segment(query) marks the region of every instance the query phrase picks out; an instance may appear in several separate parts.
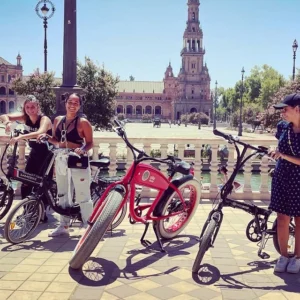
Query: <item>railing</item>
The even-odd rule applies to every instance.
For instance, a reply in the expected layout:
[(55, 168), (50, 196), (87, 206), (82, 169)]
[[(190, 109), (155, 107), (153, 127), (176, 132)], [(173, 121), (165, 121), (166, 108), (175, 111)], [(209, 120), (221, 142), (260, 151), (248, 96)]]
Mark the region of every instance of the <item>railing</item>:
[[(229, 144), (225, 141), (217, 138), (213, 139), (167, 138), (130, 138), (130, 141), (138, 148), (143, 150), (150, 155), (151, 150), (159, 150), (161, 157), (165, 157), (169, 154), (174, 154), (174, 144), (179, 157), (189, 162), (194, 162), (195, 177), (199, 180), (203, 174), (203, 168), (209, 169), (210, 179), (208, 183), (203, 185), (202, 195), (202, 199), (212, 199), (216, 197), (218, 193), (218, 187), (219, 181), (218, 168), (221, 162), (218, 156), (219, 145), (227, 144), (229, 152), (228, 160), (226, 162), (229, 173), (231, 173), (235, 164), (236, 153), (233, 145)], [(262, 160), (248, 161), (243, 168), (244, 186), (236, 192), (234, 192), (232, 196), (237, 199), (250, 200), (250, 199), (259, 200), (269, 200), (270, 196), (269, 185), (269, 161), (265, 156)], [(131, 151), (127, 149), (121, 138), (117, 137), (95, 137), (93, 151), (91, 155), (93, 159), (98, 159), (99, 152), (109, 156), (111, 161), (108, 172), (110, 176), (115, 175), (122, 168), (128, 169), (133, 161), (133, 157)], [(18, 154), (18, 167), (23, 170), (25, 166), (25, 153), (29, 152), (24, 142), (20, 142)], [(260, 172), (260, 182), (257, 190), (253, 189), (251, 185), (251, 179), (254, 167)], [(243, 138), (243, 141), (251, 143), (252, 145), (271, 146), (276, 146), (276, 140), (270, 142), (270, 140), (260, 140), (254, 141)], [(211, 147), (211, 160), (201, 157), (202, 146), (208, 143)], [(8, 136), (0, 136), (0, 142), (1, 156), (8, 140)], [(155, 195), (155, 191), (143, 189), (143, 196), (151, 198)], [(160, 165), (159, 168), (165, 173), (167, 173), (166, 165)], [(189, 154), (195, 153), (194, 157), (184, 157), (184, 153)], [(185, 151), (189, 143), (189, 148), (195, 151)], [(4, 170), (6, 170), (6, 165), (4, 162)]]

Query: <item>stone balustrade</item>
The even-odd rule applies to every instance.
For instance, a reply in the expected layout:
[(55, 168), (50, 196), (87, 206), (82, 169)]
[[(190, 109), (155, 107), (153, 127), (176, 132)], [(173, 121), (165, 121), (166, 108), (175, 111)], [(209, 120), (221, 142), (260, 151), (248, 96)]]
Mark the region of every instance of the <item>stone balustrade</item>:
[[(166, 154), (174, 154), (174, 145), (179, 157), (189, 162), (194, 162), (195, 178), (200, 179), (203, 174), (203, 168), (208, 169), (207, 174), (205, 178), (207, 182), (203, 184), (202, 199), (214, 199), (218, 193), (218, 184), (220, 184), (218, 169), (221, 162), (218, 156), (219, 145), (227, 144), (229, 152), (228, 161), (225, 162), (230, 175), (234, 167), (236, 156), (235, 150), (233, 145), (220, 138), (206, 139), (197, 138), (193, 139), (177, 138), (130, 138), (130, 142), (135, 145), (138, 149), (143, 149), (146, 153), (150, 154), (151, 150), (156, 151), (161, 153), (161, 157), (166, 157)], [(261, 160), (247, 161), (243, 169), (244, 170), (241, 181), (244, 183), (242, 188), (233, 193), (232, 197), (236, 199), (243, 199), (268, 200), (270, 196), (269, 185), (270, 178), (268, 174), (270, 162), (265, 157)], [(109, 156), (111, 161), (108, 172), (110, 176), (116, 175), (121, 166), (128, 170), (133, 160), (133, 156), (130, 150), (126, 146), (122, 139), (117, 137), (95, 137), (92, 158), (97, 160), (99, 153)], [(19, 146), (18, 156), (18, 167), (23, 170), (25, 166), (25, 154), (29, 152), (25, 144), (21, 142)], [(244, 142), (268, 147), (276, 145), (276, 140), (273, 141), (260, 139), (255, 141), (242, 138)], [(256, 170), (260, 171), (260, 175), (258, 179), (260, 182), (256, 189), (252, 187), (251, 182), (254, 165)], [(211, 160), (201, 157), (202, 152), (201, 149), (203, 144), (209, 144), (211, 147)], [(1, 156), (8, 140), (8, 136), (0, 136), (0, 142)], [(147, 197), (151, 197), (155, 195), (155, 191), (143, 188), (143, 196)], [(159, 167), (166, 175), (167, 169), (167, 165), (159, 165)], [(190, 156), (193, 152), (195, 157), (183, 157), (187, 152)], [(3, 168), (5, 172), (7, 168), (7, 164), (3, 163)], [(194, 151), (185, 151), (189, 143), (189, 149)], [(1, 177), (3, 175), (1, 170)]]

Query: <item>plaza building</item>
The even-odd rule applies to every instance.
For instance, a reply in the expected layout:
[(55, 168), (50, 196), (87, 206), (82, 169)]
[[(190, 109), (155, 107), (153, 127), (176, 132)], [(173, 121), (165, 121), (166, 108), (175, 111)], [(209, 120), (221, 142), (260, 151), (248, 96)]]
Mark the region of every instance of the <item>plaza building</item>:
[(116, 98), (116, 114), (124, 114), (126, 118), (133, 119), (141, 119), (144, 114), (152, 115), (153, 117), (158, 116), (165, 119), (178, 120), (182, 114), (196, 112), (203, 112), (208, 115), (211, 115), (212, 103), (210, 92), (210, 78), (208, 68), (204, 60), (205, 50), (203, 44), (203, 32), (200, 25), (199, 12), (199, 8), (200, 4), (199, 0), (188, 0), (188, 15), (186, 24), (186, 28), (183, 35), (183, 47), (181, 51), (181, 66), (178, 76), (174, 76), (173, 69), (170, 62), (167, 67), (164, 76), (163, 81), (120, 81), (118, 84), (118, 95)]
[(19, 104), (19, 100), (23, 97), (17, 97), (16, 93), (12, 89), (12, 79), (22, 76), (23, 70), (21, 62), (21, 57), (19, 53), (16, 59), (18, 64), (14, 65), (4, 59), (4, 58), (0, 57), (0, 114), (3, 114), (15, 111)]

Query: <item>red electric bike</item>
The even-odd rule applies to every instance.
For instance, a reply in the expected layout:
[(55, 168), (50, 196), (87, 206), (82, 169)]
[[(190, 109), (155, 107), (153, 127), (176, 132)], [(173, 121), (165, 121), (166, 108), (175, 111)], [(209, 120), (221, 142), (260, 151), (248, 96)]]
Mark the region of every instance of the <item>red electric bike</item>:
[[(151, 220), (154, 232), (161, 250), (165, 251), (162, 244), (161, 239), (171, 239), (178, 235), (188, 224), (195, 212), (197, 208), (201, 194), (201, 187), (199, 182), (194, 178), (192, 165), (170, 155), (165, 159), (161, 159), (150, 157), (143, 151), (136, 148), (129, 142), (125, 131), (120, 122), (115, 120), (116, 127), (114, 129), (119, 136), (123, 139), (129, 149), (132, 151), (134, 159), (131, 166), (122, 180), (112, 183), (106, 190), (95, 207), (91, 216), (88, 222), (88, 227), (77, 244), (72, 257), (69, 263), (71, 268), (78, 269), (82, 267), (106, 232), (114, 218), (126, 203), (129, 197), (129, 209), (132, 220), (145, 224), (145, 229), (140, 241), (144, 246), (148, 246), (152, 243), (144, 239)], [(157, 194), (153, 202), (149, 204), (140, 204), (135, 201), (135, 193), (137, 185), (157, 190)], [(169, 165), (169, 177), (167, 178), (164, 174), (154, 167), (149, 164), (142, 163), (145, 161), (157, 162)], [(175, 178), (175, 173), (180, 175)]]

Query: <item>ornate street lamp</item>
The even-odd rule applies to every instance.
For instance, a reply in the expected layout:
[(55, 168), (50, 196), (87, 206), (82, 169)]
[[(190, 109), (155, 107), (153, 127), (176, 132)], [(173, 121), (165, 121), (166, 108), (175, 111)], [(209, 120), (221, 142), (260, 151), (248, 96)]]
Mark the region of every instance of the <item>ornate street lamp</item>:
[(296, 53), (298, 46), (297, 40), (295, 39), (292, 46), (293, 52), (293, 81), (295, 78), (295, 67)]
[[(38, 16), (42, 19), (43, 19), (44, 29), (44, 72), (47, 72), (47, 29), (48, 19), (50, 19), (53, 15), (55, 11), (55, 8), (53, 4), (50, 0), (40, 0), (37, 4), (35, 9)], [(47, 7), (47, 3), (50, 7), (50, 8)]]
[(242, 116), (243, 100), (243, 96), (244, 88), (243, 84), (245, 69), (244, 71), (244, 66), (241, 71), (242, 75), (242, 81), (241, 92), (240, 109), (239, 126), (238, 136), (242, 136)]
[(213, 129), (216, 129), (216, 113), (217, 99), (218, 95), (217, 97), (217, 87), (218, 83), (216, 80), (215, 85), (215, 92), (214, 107), (214, 118)]

